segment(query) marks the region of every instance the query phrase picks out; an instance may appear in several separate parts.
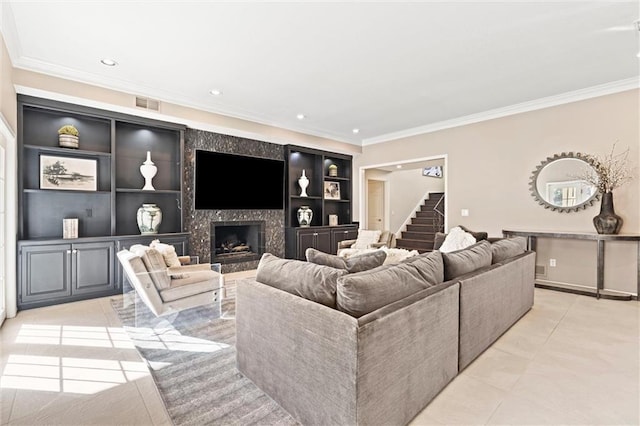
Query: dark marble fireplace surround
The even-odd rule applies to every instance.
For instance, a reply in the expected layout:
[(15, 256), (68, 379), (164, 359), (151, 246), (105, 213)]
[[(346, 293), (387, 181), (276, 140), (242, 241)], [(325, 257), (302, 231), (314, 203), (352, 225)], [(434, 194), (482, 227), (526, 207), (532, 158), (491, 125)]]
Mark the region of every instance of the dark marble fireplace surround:
[[(284, 257), (284, 210), (194, 210), (194, 175), (195, 153), (196, 149), (282, 160), (284, 160), (284, 147), (281, 145), (193, 129), (187, 129), (185, 133), (184, 174), (184, 227), (186, 232), (190, 232), (190, 238), (189, 243), (190, 255), (198, 255), (202, 263), (211, 262), (211, 223), (222, 222), (229, 224), (236, 222), (264, 222), (264, 252), (268, 252), (280, 257)], [(227, 273), (255, 269), (259, 261), (259, 255), (251, 260), (222, 264), (222, 272)], [(260, 190), (259, 179), (256, 179), (256, 191)]]

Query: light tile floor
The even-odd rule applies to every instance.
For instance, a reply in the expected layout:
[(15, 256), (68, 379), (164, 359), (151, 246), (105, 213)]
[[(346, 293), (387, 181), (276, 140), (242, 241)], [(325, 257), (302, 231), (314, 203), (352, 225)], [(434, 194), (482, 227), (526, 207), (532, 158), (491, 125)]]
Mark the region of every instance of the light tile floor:
[[(559, 424), (600, 425), (640, 425), (640, 303), (602, 300), (536, 288), (534, 308), (456, 378), (412, 421), (411, 425), (452, 424), (554, 425)], [(19, 312), (17, 318), (6, 320), (0, 331), (1, 358), (0, 397), (0, 423), (15, 425), (91, 425), (167, 425), (171, 424), (148, 370), (124, 333), (108, 297)]]

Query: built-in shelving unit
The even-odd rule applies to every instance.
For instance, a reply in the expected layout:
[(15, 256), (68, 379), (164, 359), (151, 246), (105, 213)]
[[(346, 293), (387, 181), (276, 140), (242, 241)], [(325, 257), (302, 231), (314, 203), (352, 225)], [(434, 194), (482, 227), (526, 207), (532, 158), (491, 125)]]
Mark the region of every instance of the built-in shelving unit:
[[(338, 241), (357, 237), (357, 225), (352, 223), (352, 156), (293, 145), (286, 145), (285, 150), (286, 167), (285, 210), (285, 252), (287, 257), (303, 259), (306, 247), (313, 247), (326, 252), (335, 254)], [(303, 206), (307, 206), (314, 212), (310, 227), (300, 227), (297, 217), (297, 210)], [(302, 196), (298, 180), (302, 176), (303, 170), (310, 183), (306, 189), (307, 196)], [(327, 186), (333, 184), (339, 188), (339, 195), (327, 191)], [(330, 227), (330, 215), (337, 216), (337, 225)], [(337, 167), (336, 175), (331, 176), (330, 169), (332, 165)]]
[[(114, 254), (116, 250), (139, 241), (149, 242), (149, 236), (141, 236), (136, 221), (137, 210), (144, 203), (155, 203), (161, 208), (163, 217), (158, 233), (171, 241), (181, 252), (186, 249), (187, 234), (183, 233), (182, 197), (184, 126), (61, 102), (18, 95), (18, 178), (19, 202), (18, 207), (19, 309), (111, 294), (122, 287)], [(88, 160), (95, 163), (95, 190), (59, 189), (43, 184), (42, 169), (43, 156), (59, 157), (63, 165), (73, 164), (74, 160)], [(79, 149), (59, 147), (57, 130), (68, 123), (79, 130)], [(138, 170), (149, 151), (158, 171), (153, 180), (154, 191), (142, 190), (144, 179)], [(63, 219), (78, 218), (78, 239), (63, 239)]]

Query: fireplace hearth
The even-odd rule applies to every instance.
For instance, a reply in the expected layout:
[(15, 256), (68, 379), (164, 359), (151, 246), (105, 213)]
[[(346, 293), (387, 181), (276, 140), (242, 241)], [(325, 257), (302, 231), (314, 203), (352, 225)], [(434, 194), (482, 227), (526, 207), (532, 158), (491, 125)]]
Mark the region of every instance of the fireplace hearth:
[(210, 223), (211, 263), (231, 263), (244, 262), (254, 260), (259, 260), (265, 251), (265, 221), (215, 221)]

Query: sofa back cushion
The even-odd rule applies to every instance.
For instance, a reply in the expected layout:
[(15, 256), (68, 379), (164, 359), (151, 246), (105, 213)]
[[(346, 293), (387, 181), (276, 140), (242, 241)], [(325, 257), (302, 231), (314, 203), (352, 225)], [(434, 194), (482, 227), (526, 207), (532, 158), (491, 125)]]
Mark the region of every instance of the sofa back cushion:
[(413, 256), (413, 261), (396, 264), (385, 265), (368, 271), (345, 275), (338, 279), (337, 294), (337, 308), (357, 318), (361, 316), (374, 311), (379, 308), (404, 298), (414, 293), (442, 282), (443, 272), (442, 258), (439, 252), (433, 252), (437, 254), (429, 256)]
[(376, 250), (345, 258), (323, 252), (310, 247), (306, 249), (305, 254), (307, 261), (317, 264), (345, 270), (350, 273), (356, 273), (375, 268), (382, 265), (387, 257), (387, 253), (382, 250)]
[(491, 265), (492, 258), (491, 243), (485, 240), (483, 240), (471, 246), (461, 250), (442, 254), (444, 266), (444, 279), (447, 281), (474, 271), (483, 267)]
[(293, 259), (283, 259), (266, 252), (259, 262), (256, 273), (256, 281), (324, 305), (334, 308), (336, 307), (336, 290), (338, 278), (346, 274), (346, 270)]
[(491, 244), (492, 258), (492, 263), (498, 263), (510, 258), (518, 255), (526, 251), (527, 242), (525, 237), (517, 237), (507, 238), (496, 241)]
[(132, 246), (131, 246), (129, 250), (141, 258), (157, 290), (159, 291), (170, 287), (171, 279), (168, 273), (166, 264), (163, 256), (159, 251), (144, 245), (137, 244)]

